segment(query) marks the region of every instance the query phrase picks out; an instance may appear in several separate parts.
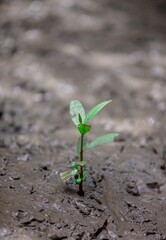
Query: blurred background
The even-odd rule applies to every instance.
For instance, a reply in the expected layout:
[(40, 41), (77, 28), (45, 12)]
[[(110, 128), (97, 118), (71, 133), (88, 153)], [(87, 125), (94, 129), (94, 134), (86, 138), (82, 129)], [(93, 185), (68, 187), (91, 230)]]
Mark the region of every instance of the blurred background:
[(60, 130), (64, 139), (64, 135), (60, 129), (69, 129), (72, 125), (69, 117), (68, 108), (70, 99), (80, 99), (88, 109), (99, 102), (109, 99), (113, 100), (112, 105), (105, 110), (95, 121), (100, 125), (101, 130), (111, 131), (109, 130), (119, 131), (129, 135), (142, 137), (144, 133), (150, 135), (157, 133), (162, 139), (165, 126), (164, 115), (166, 108), (166, 2), (162, 0), (101, 0), (43, 0), (39, 1), (23, 0), (0, 0), (0, 116), (1, 120), (0, 127), (2, 133), (51, 133), (55, 130)]

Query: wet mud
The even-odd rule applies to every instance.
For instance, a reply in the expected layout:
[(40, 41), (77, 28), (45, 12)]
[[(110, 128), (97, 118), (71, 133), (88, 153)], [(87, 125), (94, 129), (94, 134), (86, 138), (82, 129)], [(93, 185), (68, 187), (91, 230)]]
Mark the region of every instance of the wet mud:
[[(79, 240), (103, 239), (114, 240), (166, 240), (166, 143), (165, 139), (166, 129), (166, 29), (166, 6), (165, 1), (135, 1), (105, 0), (101, 1), (87, 0), (83, 1), (69, 0), (26, 1), (12, 0), (0, 0), (0, 7), (0, 240), (56, 240), (60, 239)], [(112, 131), (121, 133), (115, 142), (98, 148), (85, 151), (85, 158), (89, 172), (88, 181), (84, 184), (85, 196), (80, 198), (77, 193), (77, 187), (71, 182), (66, 184), (62, 183), (58, 174), (71, 166), (71, 162), (78, 159), (75, 147), (78, 135), (69, 115), (69, 103), (71, 99), (80, 99), (88, 109), (103, 100), (112, 99), (112, 103), (103, 110), (92, 122), (93, 128), (89, 140), (104, 133)]]

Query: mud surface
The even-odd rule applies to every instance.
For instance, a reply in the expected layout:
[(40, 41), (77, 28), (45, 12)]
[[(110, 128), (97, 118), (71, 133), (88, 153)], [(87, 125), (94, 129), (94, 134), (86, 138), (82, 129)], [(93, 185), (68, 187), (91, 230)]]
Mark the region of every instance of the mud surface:
[[(0, 186), (0, 239), (5, 240), (74, 239), (147, 240), (166, 240), (166, 143), (165, 139), (166, 125), (166, 83), (166, 6), (165, 1), (140, 0), (128, 1), (113, 0), (59, 0), (36, 1), (16, 0), (0, 0), (0, 7)], [(85, 192), (85, 197), (78, 197), (76, 188), (72, 183), (64, 184), (59, 180), (59, 172), (68, 168), (73, 160), (77, 159), (75, 148), (78, 135), (70, 119), (68, 108), (70, 99), (79, 99), (83, 102), (87, 109), (103, 100), (112, 99), (113, 103), (102, 111), (93, 121), (93, 130), (89, 137), (90, 140), (106, 132), (113, 131), (119, 132), (120, 136), (114, 143), (85, 152), (85, 158), (89, 170), (89, 178), (84, 186)]]

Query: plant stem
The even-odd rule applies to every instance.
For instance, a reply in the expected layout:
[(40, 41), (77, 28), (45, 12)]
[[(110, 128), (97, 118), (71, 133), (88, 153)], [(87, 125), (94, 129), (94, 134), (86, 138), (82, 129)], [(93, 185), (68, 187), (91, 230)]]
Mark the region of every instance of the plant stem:
[[(80, 166), (80, 173), (81, 183), (79, 185), (79, 190), (78, 194), (81, 196), (85, 195), (84, 194), (83, 187), (83, 168), (84, 167)], [(80, 162), (83, 161), (83, 144), (84, 136), (85, 135), (81, 134), (81, 142), (80, 157)]]

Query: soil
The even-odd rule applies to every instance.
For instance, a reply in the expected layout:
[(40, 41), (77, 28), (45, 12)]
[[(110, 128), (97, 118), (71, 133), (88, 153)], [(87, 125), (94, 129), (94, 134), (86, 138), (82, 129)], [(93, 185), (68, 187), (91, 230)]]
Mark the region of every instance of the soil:
[[(0, 0), (0, 7), (0, 187), (0, 240), (41, 240), (45, 239), (56, 240), (60, 239), (79, 240), (101, 239), (106, 240), (166, 240), (166, 143), (165, 139), (166, 127), (166, 11), (166, 2), (161, 0), (156, 1), (152, 0), (86, 0), (82, 1), (72, 0), (43, 0), (39, 1), (21, 0)], [(85, 197), (80, 197), (77, 193), (77, 187), (71, 182), (65, 184), (60, 181), (59, 173), (68, 169), (73, 161), (78, 159), (75, 148), (78, 134), (69, 116), (69, 102), (73, 99), (80, 99), (87, 110), (101, 101), (112, 99), (112, 103), (92, 120), (92, 132), (89, 136), (89, 140), (111, 131), (119, 132), (120, 136), (113, 143), (86, 151), (85, 158), (89, 172), (89, 179), (84, 185)]]

